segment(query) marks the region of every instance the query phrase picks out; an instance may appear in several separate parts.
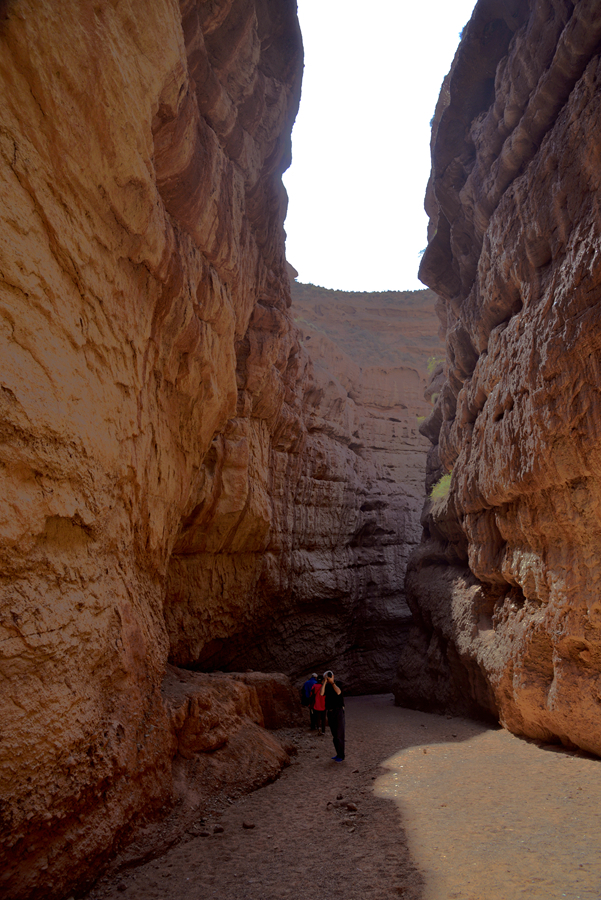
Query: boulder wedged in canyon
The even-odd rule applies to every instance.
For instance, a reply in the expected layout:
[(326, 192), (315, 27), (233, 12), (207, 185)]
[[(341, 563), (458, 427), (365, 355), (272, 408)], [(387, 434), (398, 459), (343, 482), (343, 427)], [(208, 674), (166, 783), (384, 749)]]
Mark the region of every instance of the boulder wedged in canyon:
[(435, 409), (422, 428), (431, 440), (429, 486), (445, 472), (452, 474), (448, 490), (439, 484), (439, 497), (428, 501), (423, 512), (424, 542), (408, 566), (407, 594), (416, 622), (402, 657), (395, 692), (400, 703), (498, 714), (503, 724), (515, 733), (601, 752), (601, 608), (598, 585), (601, 574), (600, 470), (601, 440), (599, 349), (601, 342), (601, 162), (598, 134), (601, 117), (601, 21), (597, 5), (584, 2), (498, 2), (479, 0), (442, 90), (432, 127), (432, 173), (425, 201), (430, 218), (429, 241), (419, 274), (442, 298), (441, 319), (446, 332), (447, 358)]
[(105, 4), (10, 0), (0, 8), (0, 556), (2, 576), (0, 584), (0, 895), (13, 898), (58, 897), (86, 884), (121, 841), (135, 816), (157, 813), (172, 796), (172, 737), (161, 692), (170, 641), (162, 612), (168, 562), (182, 522), (193, 511), (200, 469), (215, 434), (237, 410), (236, 351), (257, 308), (286, 309), (290, 299), (282, 227), (287, 201), (280, 177), (290, 159), (290, 134), (299, 99), (303, 53), (294, 2), (241, 0)]
[(410, 621), (403, 585), (407, 558), (420, 537), (421, 486), (428, 442), (418, 433), (418, 417), (428, 415), (432, 406), (423, 398), (428, 360), (442, 356), (433, 292), (344, 293), (293, 283), (291, 317), (259, 304), (238, 354), (239, 411), (216, 437), (202, 469), (196, 509), (183, 524), (171, 559), (164, 611), (171, 640), (171, 661), (187, 667), (282, 671), (299, 678), (331, 666), (349, 691), (364, 692), (389, 691), (399, 651)]

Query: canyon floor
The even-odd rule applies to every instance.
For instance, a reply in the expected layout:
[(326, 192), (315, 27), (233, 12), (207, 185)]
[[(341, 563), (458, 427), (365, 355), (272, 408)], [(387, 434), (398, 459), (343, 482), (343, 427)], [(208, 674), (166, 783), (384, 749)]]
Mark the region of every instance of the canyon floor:
[(432, 715), (395, 707), (390, 694), (347, 699), (347, 760), (339, 765), (330, 759), (334, 752), (330, 736), (299, 729), (286, 734), (299, 751), (277, 781), (244, 798), (224, 801), (195, 825), (164, 855), (104, 877), (88, 895), (88, 900), (354, 900), (382, 900), (397, 896), (410, 900), (556, 900), (599, 900), (601, 896), (601, 760), (562, 748), (523, 741), (502, 730), (464, 719)]

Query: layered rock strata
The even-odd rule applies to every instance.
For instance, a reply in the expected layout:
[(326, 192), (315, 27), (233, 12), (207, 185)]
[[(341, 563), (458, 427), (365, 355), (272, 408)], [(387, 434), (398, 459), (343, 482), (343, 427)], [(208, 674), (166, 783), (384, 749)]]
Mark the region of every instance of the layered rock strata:
[(601, 255), (600, 158), (598, 132), (601, 116), (601, 20), (597, 4), (559, 0), (539, 2), (480, 0), (466, 29), (438, 105), (432, 137), (432, 173), (427, 196), (431, 238), (419, 274), (442, 297), (447, 356), (437, 406), (422, 430), (431, 440), (431, 482), (443, 472), (452, 473), (449, 492), (424, 507), (425, 540), (410, 564), (406, 587), (417, 624), (401, 660), (396, 690), (398, 702), (499, 714), (502, 722), (516, 733), (601, 753), (600, 474), (599, 372)]
[[(324, 536), (336, 534), (338, 544), (347, 544), (350, 597), (354, 606), (348, 632), (348, 650), (335, 661), (347, 686), (360, 692), (389, 691), (398, 658), (398, 648), (404, 643), (411, 619), (403, 588), (407, 561), (420, 536), (419, 516), (427, 445), (420, 434), (419, 423), (431, 412), (431, 399), (423, 397), (429, 371), (444, 354), (435, 312), (436, 298), (432, 291), (369, 293), (345, 293), (292, 284), (292, 314), (310, 356), (323, 393), (318, 409), (308, 421), (311, 438), (330, 439), (335, 447), (344, 442), (354, 453), (351, 457), (354, 476), (342, 510), (329, 509), (330, 524), (324, 530)], [(345, 430), (332, 430), (333, 421), (343, 423)], [(335, 529), (342, 518), (348, 532)]]
[(10, 0), (0, 6), (0, 566), (0, 835), (0, 894), (11, 898), (64, 896), (88, 880), (118, 844), (136, 815), (161, 810), (173, 795), (173, 736), (162, 687), (170, 641), (163, 612), (168, 563), (183, 520), (194, 513), (202, 465), (216, 433), (237, 410), (236, 347), (261, 315), (281, 317), (290, 300), (282, 226), (287, 202), (280, 178), (289, 161), (291, 128), (299, 100), (302, 52), (295, 2), (235, 0), (214, 3), (128, 0), (119, 4)]
[(389, 691), (401, 642), (410, 618), (403, 587), (407, 557), (420, 535), (421, 484), (427, 443), (417, 430), (419, 415), (425, 416), (431, 407), (423, 398), (428, 359), (442, 353), (432, 291), (367, 295), (329, 291), (294, 283), (291, 317), (259, 303), (238, 353), (238, 410), (223, 432), (216, 434), (201, 471), (196, 508), (183, 524), (171, 558), (165, 608), (173, 663), (190, 667), (284, 671), (295, 677), (331, 666), (350, 691)]

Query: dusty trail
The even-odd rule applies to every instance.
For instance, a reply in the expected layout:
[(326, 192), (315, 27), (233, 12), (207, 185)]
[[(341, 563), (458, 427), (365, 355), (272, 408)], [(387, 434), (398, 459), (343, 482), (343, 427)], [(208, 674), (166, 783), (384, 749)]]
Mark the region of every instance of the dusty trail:
[(490, 729), (468, 720), (435, 716), (394, 707), (390, 695), (347, 699), (347, 761), (334, 764), (331, 737), (297, 732), (298, 755), (278, 781), (236, 802), (195, 827), (180, 844), (158, 859), (100, 882), (88, 896), (88, 900), (266, 900), (382, 900), (400, 896), (409, 900), (560, 900), (599, 900), (601, 896), (601, 772), (599, 760), (519, 740), (500, 729)]

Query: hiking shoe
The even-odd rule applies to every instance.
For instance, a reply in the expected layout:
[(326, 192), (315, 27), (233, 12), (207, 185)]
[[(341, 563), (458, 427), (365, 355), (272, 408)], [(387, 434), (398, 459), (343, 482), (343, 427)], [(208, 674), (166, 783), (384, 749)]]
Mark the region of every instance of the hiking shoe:
[(337, 755), (333, 757), (332, 756), (332, 760), (338, 762), (340, 762), (344, 760), (344, 758)]

